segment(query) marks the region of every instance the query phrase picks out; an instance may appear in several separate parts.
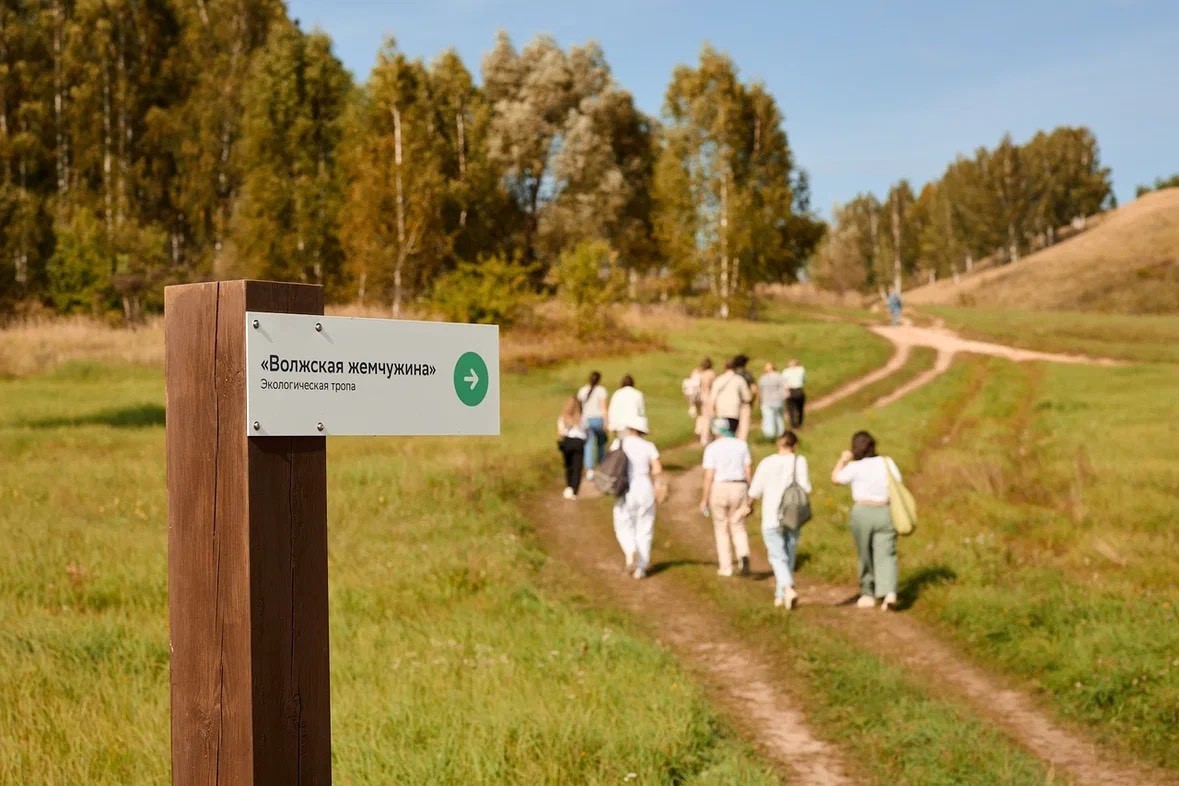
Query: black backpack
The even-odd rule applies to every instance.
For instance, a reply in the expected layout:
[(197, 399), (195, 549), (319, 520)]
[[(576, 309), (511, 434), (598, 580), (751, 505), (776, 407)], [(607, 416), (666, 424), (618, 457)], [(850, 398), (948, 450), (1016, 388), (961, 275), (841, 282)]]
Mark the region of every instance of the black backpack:
[(629, 490), (629, 460), (620, 446), (608, 453), (600, 464), (594, 470), (593, 483), (602, 494), (618, 497), (624, 497)]

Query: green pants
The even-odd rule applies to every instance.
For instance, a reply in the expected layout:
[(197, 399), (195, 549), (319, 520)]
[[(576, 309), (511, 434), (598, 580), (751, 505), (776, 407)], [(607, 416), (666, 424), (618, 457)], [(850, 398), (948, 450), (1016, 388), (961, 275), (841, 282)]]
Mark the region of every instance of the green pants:
[(896, 550), (896, 534), (888, 508), (856, 504), (851, 510), (850, 527), (859, 558), (861, 595), (880, 598), (891, 593), (896, 593), (898, 577)]

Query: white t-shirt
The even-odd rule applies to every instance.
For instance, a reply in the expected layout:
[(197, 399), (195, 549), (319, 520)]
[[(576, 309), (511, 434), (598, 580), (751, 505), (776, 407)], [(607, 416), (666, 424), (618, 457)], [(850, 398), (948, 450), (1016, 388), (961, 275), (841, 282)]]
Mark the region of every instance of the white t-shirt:
[(805, 368), (800, 365), (798, 366), (786, 367), (781, 373), (786, 385), (787, 389), (796, 389), (803, 388), (805, 384)]
[(658, 461), (659, 451), (655, 443), (642, 437), (626, 436), (623, 440), (623, 448), (628, 466), (627, 475), (631, 482), (631, 490), (638, 488), (651, 488), (651, 461)]
[(608, 410), (608, 416), (609, 428), (614, 431), (623, 431), (635, 417), (645, 417), (645, 401), (642, 392), (632, 386), (619, 388), (610, 399)]
[(784, 491), (791, 484), (792, 476), (809, 495), (812, 491), (807, 458), (793, 454), (774, 454), (762, 460), (755, 471), (748, 495), (754, 499), (763, 499), (762, 510), (762, 525), (764, 529), (776, 529), (778, 525), (778, 511)]
[(567, 424), (563, 418), (558, 418), (557, 425), (559, 434), (565, 437), (576, 439), (587, 439), (587, 433), (581, 422)]
[(607, 406), (608, 392), (605, 387), (599, 384), (591, 390), (589, 384), (582, 386), (578, 391), (577, 396), (583, 407), (583, 418), (604, 418)]
[(732, 437), (722, 437), (710, 443), (705, 449), (703, 455), (703, 469), (715, 471), (714, 482), (746, 482), (746, 468), (752, 466), (752, 458), (748, 445), (745, 441)]
[[(888, 503), (889, 499), (885, 457), (877, 456), (851, 462), (844, 467), (835, 477), (836, 482), (843, 485), (850, 485), (853, 501), (860, 502)], [(897, 481), (902, 481), (901, 472), (889, 458), (888, 465)]]

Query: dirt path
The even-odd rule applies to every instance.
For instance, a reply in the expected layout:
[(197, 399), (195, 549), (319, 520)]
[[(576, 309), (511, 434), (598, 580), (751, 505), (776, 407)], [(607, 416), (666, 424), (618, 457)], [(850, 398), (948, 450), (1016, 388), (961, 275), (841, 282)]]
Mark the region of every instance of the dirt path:
[(969, 353), (1003, 358), (1017, 362), (1044, 361), (1058, 363), (1109, 366), (1121, 365), (1118, 361), (1081, 355), (1039, 352), (987, 342), (965, 339), (945, 328), (940, 319), (931, 327), (919, 327), (906, 320), (904, 324), (897, 326), (874, 326), (869, 329), (888, 340), (897, 348), (897, 356), (904, 352), (906, 357), (912, 347), (928, 347), (936, 350), (937, 356), (934, 367), (924, 372), (892, 392), (874, 402), (873, 406), (880, 407), (888, 405), (932, 381), (949, 369), (955, 356), (959, 353)]
[(839, 401), (855, 394), (861, 390), (884, 379), (903, 368), (908, 361), (913, 344), (893, 340), (890, 336), (886, 336), (894, 345), (894, 353), (885, 365), (838, 388), (834, 391), (808, 404), (807, 412), (816, 412), (831, 406)]
[[(673, 575), (675, 568), (685, 563), (654, 557), (649, 579), (637, 581), (622, 572), (622, 557), (609, 524), (610, 512), (586, 483), (581, 500), (573, 502), (560, 499), (535, 502), (532, 517), (544, 548), (577, 578), (585, 591), (594, 599), (630, 611), (655, 639), (665, 643), (705, 686), (711, 698), (752, 743), (798, 783), (819, 786), (838, 786), (852, 783), (838, 750), (812, 732), (788, 686), (789, 679), (780, 673), (771, 660), (741, 644), (742, 639), (719, 609), (689, 594)], [(665, 551), (684, 529), (661, 523), (657, 525), (657, 551)], [(688, 484), (675, 484), (667, 507), (690, 506)]]
[[(814, 735), (799, 705), (793, 673), (784, 673), (773, 658), (737, 644), (742, 640), (720, 610), (674, 576), (675, 568), (687, 564), (714, 564), (715, 554), (710, 527), (693, 526), (701, 479), (698, 467), (673, 476), (671, 498), (660, 508), (651, 576), (637, 582), (621, 572), (621, 557), (608, 522), (609, 512), (586, 483), (582, 500), (575, 503), (548, 497), (534, 501), (531, 512), (541, 543), (595, 599), (631, 611), (699, 677), (713, 699), (750, 741), (801, 783), (820, 785), (854, 783), (839, 749)], [(803, 574), (798, 575), (803, 604), (796, 612), (850, 635), (871, 652), (900, 665), (933, 692), (972, 708), (1026, 749), (1079, 783), (1115, 786), (1179, 783), (1162, 772), (1116, 761), (1081, 734), (1059, 724), (1031, 696), (969, 661), (916, 619), (906, 614), (870, 614), (851, 605), (857, 593), (850, 576), (847, 587), (814, 582)], [(886, 365), (816, 401), (807, 409), (819, 411), (894, 373), (905, 365), (914, 346), (929, 346), (939, 351), (935, 366), (876, 402), (875, 407), (894, 401), (945, 373), (957, 352), (970, 352), (1014, 360), (1113, 365), (1113, 361), (1037, 352), (963, 339), (946, 329), (905, 326), (871, 328), (894, 344), (897, 350)], [(768, 572), (768, 563), (754, 546), (754, 571)], [(659, 559), (669, 551), (690, 557), (673, 560)]]

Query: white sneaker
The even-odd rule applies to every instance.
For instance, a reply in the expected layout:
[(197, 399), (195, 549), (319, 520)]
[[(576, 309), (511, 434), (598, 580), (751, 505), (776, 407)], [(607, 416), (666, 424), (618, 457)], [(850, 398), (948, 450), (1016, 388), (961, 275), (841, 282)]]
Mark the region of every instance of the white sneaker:
[(895, 610), (897, 602), (897, 597), (895, 593), (888, 593), (883, 600), (880, 607), (882, 611), (886, 611)]
[(588, 469), (586, 472), (586, 479), (589, 480), (593, 480), (595, 474), (593, 469)]
[(876, 603), (874, 597), (867, 595), (861, 595), (856, 604), (858, 608), (865, 609), (870, 608), (874, 608)]
[(786, 589), (783, 598), (783, 603), (788, 610), (792, 609), (797, 605), (798, 597), (798, 593), (791, 587)]
[(774, 607), (781, 607), (785, 605), (785, 599), (782, 597), (775, 597), (774, 602)]
[(623, 573), (632, 574), (635, 570), (635, 560), (634, 555), (627, 555)]
[(571, 487), (566, 487), (563, 492), (564, 499), (569, 500), (575, 499), (575, 493)]
[(726, 569), (722, 568), (717, 571), (718, 576), (725, 577), (732, 577), (733, 573), (732, 568)]
[(632, 574), (633, 578), (637, 580), (640, 580), (646, 577), (647, 574), (645, 569), (640, 567), (635, 569)]

